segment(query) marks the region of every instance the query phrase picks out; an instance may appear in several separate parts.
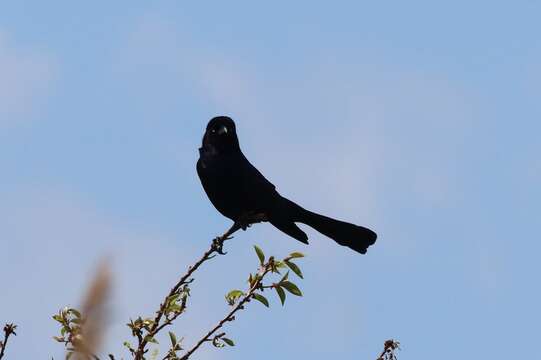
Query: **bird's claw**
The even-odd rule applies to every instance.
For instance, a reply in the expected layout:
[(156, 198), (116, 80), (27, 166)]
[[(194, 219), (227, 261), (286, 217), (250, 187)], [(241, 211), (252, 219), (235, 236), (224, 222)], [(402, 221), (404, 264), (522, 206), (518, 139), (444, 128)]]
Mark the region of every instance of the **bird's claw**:
[(247, 222), (243, 223), (240, 224), (242, 230), (245, 231), (250, 227), (251, 227), (251, 224)]
[(221, 255), (224, 255), (228, 253), (226, 252), (224, 252), (223, 249), (223, 243), (224, 241), (230, 239), (228, 238), (217, 237), (213, 240), (212, 245), (212, 250)]

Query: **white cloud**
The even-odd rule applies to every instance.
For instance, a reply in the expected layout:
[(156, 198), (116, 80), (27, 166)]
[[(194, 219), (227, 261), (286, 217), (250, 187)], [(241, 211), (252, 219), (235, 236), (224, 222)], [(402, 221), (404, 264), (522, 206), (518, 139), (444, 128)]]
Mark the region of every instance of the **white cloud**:
[(30, 50), (18, 46), (12, 41), (8, 37), (5, 33), (0, 32), (0, 126), (12, 125), (23, 120), (27, 116), (31, 113), (34, 108), (45, 95), (49, 92), (55, 72), (53, 62), (50, 57), (46, 54)]

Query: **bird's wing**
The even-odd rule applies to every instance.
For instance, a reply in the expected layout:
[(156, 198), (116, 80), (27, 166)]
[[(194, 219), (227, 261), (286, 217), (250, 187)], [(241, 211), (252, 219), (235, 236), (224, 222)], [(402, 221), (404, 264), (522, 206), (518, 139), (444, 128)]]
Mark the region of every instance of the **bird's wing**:
[(279, 196), (274, 185), (268, 180), (243, 156), (241, 160), (242, 165), (235, 168), (239, 169), (239, 179), (241, 179), (243, 192), (243, 196), (247, 202), (246, 207), (251, 210), (262, 211), (269, 209), (270, 204), (274, 203)]
[(243, 154), (239, 160), (243, 163), (237, 168), (241, 169), (241, 176), (246, 185), (251, 189), (260, 191), (269, 192), (275, 192), (275, 186), (262, 175), (248, 160)]

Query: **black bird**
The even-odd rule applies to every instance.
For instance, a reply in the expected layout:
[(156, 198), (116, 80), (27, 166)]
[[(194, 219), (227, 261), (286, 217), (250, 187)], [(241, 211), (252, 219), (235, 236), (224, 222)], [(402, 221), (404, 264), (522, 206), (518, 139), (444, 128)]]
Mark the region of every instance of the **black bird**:
[(283, 232), (304, 243), (308, 244), (308, 237), (295, 223), (303, 223), (311, 227), (342, 245), (364, 254), (369, 246), (375, 243), (377, 236), (374, 232), (366, 228), (349, 223), (333, 219), (307, 210), (280, 195), (275, 188), (247, 159), (241, 151), (235, 125), (231, 118), (224, 116), (212, 118), (207, 126), (202, 142), (202, 146), (199, 150), (200, 156), (197, 165), (197, 172), (204, 189), (215, 208), (223, 215), (234, 221), (234, 227), (246, 229), (251, 223), (267, 221)]

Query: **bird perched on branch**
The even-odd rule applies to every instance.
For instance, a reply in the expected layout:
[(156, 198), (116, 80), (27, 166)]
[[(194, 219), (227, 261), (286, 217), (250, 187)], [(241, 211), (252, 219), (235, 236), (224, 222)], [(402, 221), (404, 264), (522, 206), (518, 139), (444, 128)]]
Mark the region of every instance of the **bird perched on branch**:
[(303, 223), (332, 239), (339, 244), (350, 248), (362, 254), (366, 253), (368, 247), (376, 242), (377, 234), (366, 228), (327, 217), (307, 210), (279, 194), (274, 185), (267, 180), (247, 159), (241, 151), (234, 121), (230, 117), (221, 116), (211, 119), (207, 126), (202, 142), (202, 146), (199, 150), (200, 156), (197, 165), (197, 172), (205, 191), (215, 208), (223, 215), (234, 221), (234, 227), (244, 229), (252, 223), (265, 221), (270, 223), (278, 229), (301, 242), (308, 244), (308, 237), (295, 223)]

